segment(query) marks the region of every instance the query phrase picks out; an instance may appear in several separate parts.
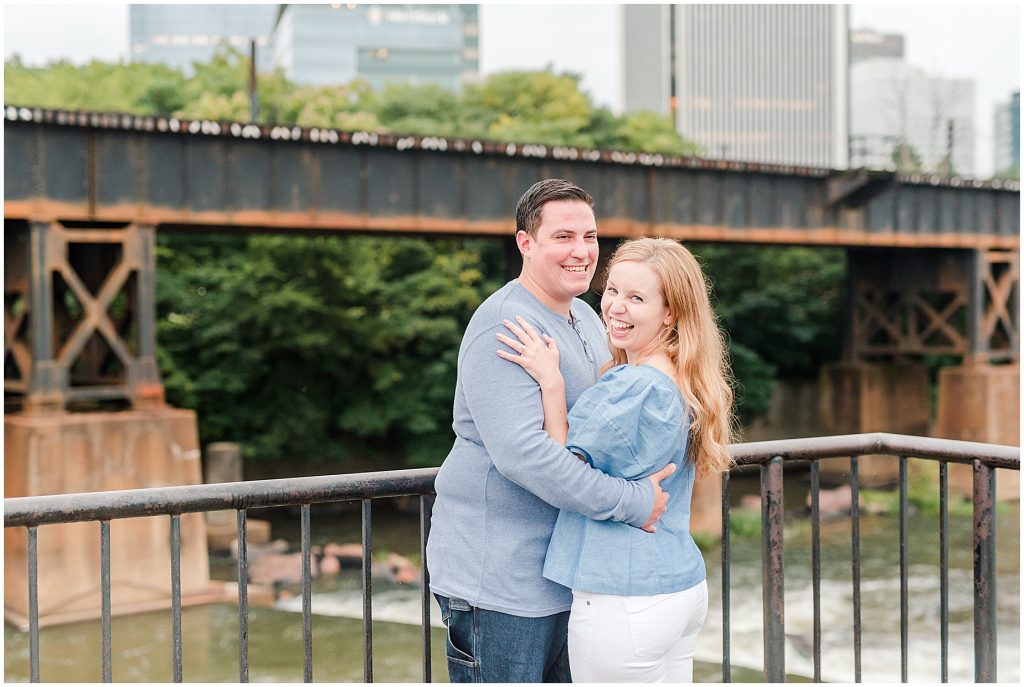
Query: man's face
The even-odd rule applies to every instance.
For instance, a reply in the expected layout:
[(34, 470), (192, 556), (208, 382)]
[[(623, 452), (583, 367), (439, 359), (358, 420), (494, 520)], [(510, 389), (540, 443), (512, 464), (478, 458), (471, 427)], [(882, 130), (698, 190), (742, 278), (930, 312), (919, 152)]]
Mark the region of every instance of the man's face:
[(542, 207), (541, 222), (534, 238), (522, 230), (517, 233), (517, 242), (523, 255), (523, 272), (521, 281), (549, 307), (561, 311), (571, 303), (572, 299), (588, 290), (596, 268), (598, 257), (598, 247), (596, 221), (591, 207), (583, 201), (565, 200), (548, 202)]

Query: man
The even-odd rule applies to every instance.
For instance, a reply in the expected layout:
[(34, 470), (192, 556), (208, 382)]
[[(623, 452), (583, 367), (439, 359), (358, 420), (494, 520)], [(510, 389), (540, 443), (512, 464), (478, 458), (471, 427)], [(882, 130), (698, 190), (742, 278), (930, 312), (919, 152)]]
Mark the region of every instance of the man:
[(568, 405), (597, 380), (600, 366), (610, 358), (604, 328), (595, 311), (577, 297), (589, 288), (598, 260), (597, 228), (590, 195), (567, 181), (551, 179), (535, 183), (519, 200), (516, 212), (516, 240), (523, 258), (522, 274), (486, 299), (472, 317), (460, 346), (454, 413), (455, 443), (439, 472), (427, 554), (430, 585), (439, 602), (448, 632), (446, 651), (451, 682), (571, 682), (566, 646), (571, 590), (542, 577), (544, 557), (559, 509), (569, 509), (595, 519), (612, 519), (650, 530), (668, 501), (658, 484), (675, 466), (635, 483), (608, 476), (582, 462), (544, 432), (540, 388), (522, 368), (498, 357), (496, 333), (508, 333), (501, 321), (521, 316), (558, 342)]

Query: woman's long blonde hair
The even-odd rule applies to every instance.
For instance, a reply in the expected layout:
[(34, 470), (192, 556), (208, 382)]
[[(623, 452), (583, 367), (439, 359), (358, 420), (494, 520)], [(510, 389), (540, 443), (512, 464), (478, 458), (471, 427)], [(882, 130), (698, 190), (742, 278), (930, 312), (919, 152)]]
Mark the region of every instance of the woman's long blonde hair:
[[(731, 371), (726, 360), (723, 337), (710, 303), (708, 282), (694, 256), (677, 241), (658, 238), (639, 238), (624, 242), (617, 248), (608, 265), (608, 270), (620, 262), (631, 261), (647, 265), (661, 280), (664, 301), (674, 324), (662, 328), (660, 344), (667, 352), (676, 370), (676, 382), (687, 404), (691, 422), (688, 450), (698, 470), (704, 474), (726, 470), (731, 465), (727, 447), (732, 435), (732, 411), (733, 395)], [(605, 368), (627, 363), (625, 351), (609, 343), (613, 359)]]

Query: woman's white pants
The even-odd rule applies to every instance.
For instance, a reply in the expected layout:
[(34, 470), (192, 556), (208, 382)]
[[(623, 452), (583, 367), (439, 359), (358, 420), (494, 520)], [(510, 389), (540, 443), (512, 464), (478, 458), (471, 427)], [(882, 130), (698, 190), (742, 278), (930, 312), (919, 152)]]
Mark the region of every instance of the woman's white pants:
[(708, 596), (706, 580), (682, 592), (650, 596), (623, 596), (574, 591), (568, 630), (568, 650), (573, 682), (692, 682), (694, 651), (698, 634), (705, 621), (708, 605)]

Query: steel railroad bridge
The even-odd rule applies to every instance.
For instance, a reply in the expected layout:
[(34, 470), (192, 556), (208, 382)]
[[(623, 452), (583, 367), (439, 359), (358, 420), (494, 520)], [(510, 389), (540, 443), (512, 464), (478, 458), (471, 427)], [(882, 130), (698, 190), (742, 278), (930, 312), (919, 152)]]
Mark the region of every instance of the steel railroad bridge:
[(1019, 183), (863, 171), (847, 173), (824, 169), (704, 160), (676, 156), (293, 127), (5, 107), (5, 218), (39, 222), (128, 223), (165, 228), (301, 231), (368, 231), (509, 236), (515, 200), (535, 180), (547, 177), (570, 178), (593, 194), (603, 237), (658, 235), (690, 240), (818, 245), (1019, 250)]
[[(688, 240), (846, 247), (849, 260), (849, 314), (844, 361), (855, 364), (948, 353), (972, 364), (1018, 358), (1019, 183), (728, 162), (652, 154), (146, 116), (5, 106), (5, 390), (25, 397), (28, 407), (59, 408), (76, 399), (127, 398), (136, 404), (163, 399), (155, 361), (154, 250), (155, 231), (375, 232), (381, 234), (501, 236), (511, 245), (514, 205), (521, 192), (540, 177), (564, 177), (592, 192), (603, 238), (656, 235)], [(841, 427), (840, 431), (909, 431), (906, 427)], [(119, 297), (128, 307), (111, 307)]]

